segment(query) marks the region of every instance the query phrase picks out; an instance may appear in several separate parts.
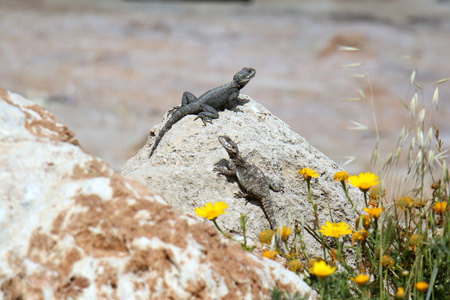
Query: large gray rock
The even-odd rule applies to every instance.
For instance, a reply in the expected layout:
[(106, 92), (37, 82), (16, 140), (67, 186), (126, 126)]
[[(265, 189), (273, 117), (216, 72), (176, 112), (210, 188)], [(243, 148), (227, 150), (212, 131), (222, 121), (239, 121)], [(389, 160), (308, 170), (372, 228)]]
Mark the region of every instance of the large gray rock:
[[(305, 167), (314, 169), (320, 174), (319, 178), (312, 179), (312, 193), (319, 210), (320, 225), (331, 220), (330, 212), (335, 223), (343, 221), (353, 224), (354, 218), (350, 212), (351, 207), (347, 200), (339, 182), (334, 181), (334, 174), (341, 170), (339, 166), (313, 147), (299, 135), (291, 130), (288, 125), (273, 115), (264, 107), (247, 96), (241, 95), (241, 106), (237, 107), (243, 112), (226, 111), (220, 112), (220, 117), (205, 126), (192, 115), (187, 116), (174, 125), (164, 137), (150, 159), (148, 157), (150, 147), (162, 123), (154, 127), (147, 143), (136, 155), (128, 161), (122, 170), (122, 174), (139, 181), (153, 191), (162, 195), (176, 207), (188, 214), (193, 214), (196, 207), (204, 206), (208, 202), (224, 201), (229, 205), (228, 214), (221, 216), (218, 221), (227, 230), (238, 235), (241, 234), (239, 217), (242, 212), (249, 217), (248, 231), (249, 237), (255, 241), (262, 231), (270, 225), (258, 203), (235, 197), (240, 188), (235, 180), (230, 180), (213, 172), (214, 165), (228, 156), (218, 141), (218, 135), (228, 135), (237, 143), (243, 156), (259, 167), (267, 176), (284, 185), (284, 193), (271, 193), (274, 204), (275, 212), (279, 225), (289, 225), (292, 229), (294, 221), (304, 221), (312, 226), (314, 221), (313, 210), (308, 198), (307, 185), (298, 171)], [(321, 255), (320, 244), (307, 234), (303, 236), (311, 255)], [(355, 200), (363, 195), (351, 188), (351, 194)], [(312, 119), (315, 116), (298, 116)]]
[[(305, 295), (310, 293), (310, 288), (296, 275), (275, 262), (242, 251), (238, 245), (223, 238), (211, 224), (200, 223), (176, 210), (163, 199), (150, 193), (144, 186), (117, 173), (102, 161), (87, 154), (79, 146), (74, 134), (47, 112), (35, 104), (0, 88), (0, 299), (223, 299), (264, 299), (269, 297), (269, 290), (275, 286)], [(198, 186), (193, 179), (193, 185), (186, 190), (195, 190)]]

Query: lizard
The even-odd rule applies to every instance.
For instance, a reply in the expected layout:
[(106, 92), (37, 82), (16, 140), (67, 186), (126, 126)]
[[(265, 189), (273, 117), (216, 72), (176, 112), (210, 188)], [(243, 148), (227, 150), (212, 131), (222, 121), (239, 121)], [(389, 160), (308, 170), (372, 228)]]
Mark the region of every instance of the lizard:
[(272, 230), (276, 230), (278, 227), (274, 212), (272, 199), (270, 193), (270, 189), (276, 192), (282, 191), (281, 185), (277, 184), (265, 176), (263, 172), (255, 165), (249, 162), (241, 156), (237, 145), (229, 136), (219, 136), (218, 139), (220, 143), (227, 152), (229, 156), (229, 159), (226, 165), (216, 165), (213, 170), (219, 174), (236, 177), (239, 184), (245, 192), (241, 196), (253, 198), (260, 201), (264, 212)]
[(204, 124), (213, 122), (210, 121), (219, 117), (218, 110), (232, 109), (235, 102), (239, 95), (241, 89), (255, 76), (256, 72), (253, 68), (244, 68), (235, 74), (231, 82), (208, 91), (198, 98), (191, 93), (187, 91), (183, 93), (181, 106), (175, 107), (169, 112), (170, 116), (168, 120), (163, 126), (156, 137), (150, 150), (149, 158), (150, 158), (165, 134), (173, 125), (185, 116), (189, 114), (197, 114), (197, 116), (194, 120), (201, 118)]

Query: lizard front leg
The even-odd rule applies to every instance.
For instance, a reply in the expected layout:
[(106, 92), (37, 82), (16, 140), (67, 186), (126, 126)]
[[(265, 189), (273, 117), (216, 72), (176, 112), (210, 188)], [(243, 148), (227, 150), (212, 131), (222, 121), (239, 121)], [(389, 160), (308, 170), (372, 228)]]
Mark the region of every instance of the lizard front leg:
[(226, 106), (226, 108), (233, 111), (234, 112), (244, 112), (238, 108), (237, 107), (239, 103), (238, 104), (239, 94), (239, 90), (237, 90), (231, 94), (228, 99)]
[(219, 175), (232, 176), (236, 176), (236, 168), (235, 164), (231, 161), (227, 161), (226, 165), (216, 165), (213, 170), (213, 171), (218, 173)]

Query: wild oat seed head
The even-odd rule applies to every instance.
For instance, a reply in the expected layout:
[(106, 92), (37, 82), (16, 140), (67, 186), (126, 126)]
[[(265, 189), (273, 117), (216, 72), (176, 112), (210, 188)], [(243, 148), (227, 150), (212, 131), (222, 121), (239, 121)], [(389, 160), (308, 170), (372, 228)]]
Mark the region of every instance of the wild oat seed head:
[(417, 123), (420, 124), (422, 123), (425, 117), (426, 110), (423, 107), (419, 113), (419, 115), (417, 119)]
[(437, 86), (434, 92), (432, 100), (433, 104), (438, 105), (439, 99), (439, 95), (438, 88)]

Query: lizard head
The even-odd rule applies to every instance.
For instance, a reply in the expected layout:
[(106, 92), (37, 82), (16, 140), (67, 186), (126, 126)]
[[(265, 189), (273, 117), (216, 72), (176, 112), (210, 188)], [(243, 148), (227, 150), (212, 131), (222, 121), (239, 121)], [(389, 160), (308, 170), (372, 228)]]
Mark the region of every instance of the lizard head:
[(256, 73), (255, 69), (249, 68), (243, 68), (243, 69), (234, 75), (233, 80), (238, 83), (241, 87), (241, 88), (245, 86), (255, 75)]
[(230, 157), (236, 156), (239, 152), (237, 145), (234, 141), (232, 141), (230, 137), (226, 136), (219, 136), (218, 139), (221, 144), (228, 153)]

